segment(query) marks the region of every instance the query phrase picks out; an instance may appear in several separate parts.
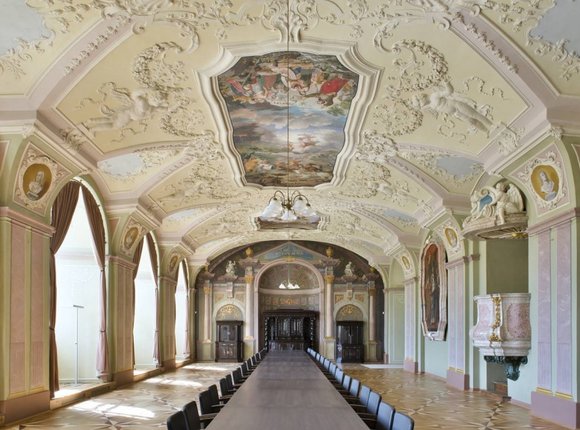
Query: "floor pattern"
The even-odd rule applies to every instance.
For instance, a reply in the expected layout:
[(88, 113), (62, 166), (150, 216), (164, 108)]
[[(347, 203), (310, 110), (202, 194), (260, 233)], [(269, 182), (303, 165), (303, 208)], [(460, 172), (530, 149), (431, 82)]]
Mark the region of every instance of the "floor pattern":
[(415, 429), (462, 429), (495, 430), (516, 429), (561, 430), (565, 428), (532, 416), (528, 410), (490, 393), (475, 391), (465, 392), (449, 387), (444, 380), (428, 375), (417, 375), (398, 369), (370, 370), (360, 365), (344, 365), (345, 372), (380, 393), (384, 401), (392, 405), (398, 410), (411, 416), (415, 421)]
[[(7, 428), (11, 430), (29, 429), (34, 430), (57, 429), (76, 430), (165, 429), (167, 417), (220, 378), (238, 365), (227, 363), (198, 363), (185, 366), (177, 370), (130, 385), (32, 418)], [(346, 372), (382, 394), (383, 400), (393, 405), (397, 409), (414, 417), (416, 429), (493, 430), (519, 429), (562, 430), (562, 427), (531, 416), (528, 410), (503, 400), (497, 396), (481, 392), (464, 392), (448, 387), (444, 380), (428, 375), (415, 375), (396, 368), (372, 369), (359, 365), (344, 365)]]

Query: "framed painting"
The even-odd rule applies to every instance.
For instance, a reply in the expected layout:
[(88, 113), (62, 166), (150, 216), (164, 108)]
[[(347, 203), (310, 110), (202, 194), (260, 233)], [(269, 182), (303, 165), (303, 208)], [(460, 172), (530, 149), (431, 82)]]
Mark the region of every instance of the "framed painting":
[(428, 243), (424, 249), (421, 258), (421, 295), (422, 321), (423, 335), (432, 340), (443, 341), (445, 340), (447, 325), (447, 279), (445, 265), (445, 252), (444, 247), (436, 243)]

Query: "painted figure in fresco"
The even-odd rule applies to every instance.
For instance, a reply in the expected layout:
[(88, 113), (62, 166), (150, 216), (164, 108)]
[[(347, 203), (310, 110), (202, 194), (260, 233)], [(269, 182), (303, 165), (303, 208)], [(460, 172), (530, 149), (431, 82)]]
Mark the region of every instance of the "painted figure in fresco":
[(437, 248), (433, 245), (429, 250), (427, 254), (425, 274), (427, 282), (425, 289), (425, 293), (429, 298), (429, 312), (425, 319), (426, 319), (427, 327), (429, 331), (437, 331), (439, 322), (439, 311), (440, 291), (439, 278), (438, 255)]
[(540, 182), (541, 180), (541, 190), (544, 194), (543, 198), (547, 201), (551, 201), (556, 197), (557, 193), (554, 189), (555, 185), (553, 181), (549, 179), (545, 171), (541, 170), (539, 174)]
[(455, 92), (453, 86), (448, 82), (444, 82), (441, 88), (429, 95), (424, 93), (414, 96), (412, 103), (417, 108), (423, 110), (429, 110), (436, 114), (446, 114), (454, 117), (472, 126), (488, 135), (493, 127), (494, 123), (477, 109), (477, 104), (472, 100)]
[(129, 249), (132, 247), (136, 240), (138, 236), (138, 229), (134, 227), (133, 227), (129, 229), (130, 230), (125, 234), (124, 245), (125, 249)]
[(29, 199), (33, 200), (37, 200), (40, 198), (40, 194), (43, 192), (45, 184), (45, 175), (44, 171), (40, 170), (36, 174), (35, 179), (31, 181), (28, 186), (29, 190), (26, 194)]

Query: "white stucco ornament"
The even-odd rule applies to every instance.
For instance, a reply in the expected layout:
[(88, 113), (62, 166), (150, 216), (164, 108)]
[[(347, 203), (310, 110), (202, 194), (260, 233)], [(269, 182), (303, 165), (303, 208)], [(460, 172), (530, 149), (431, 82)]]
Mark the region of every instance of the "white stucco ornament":
[(471, 214), (464, 220), (462, 233), (465, 237), (486, 239), (509, 238), (516, 239), (526, 237), (527, 219), (523, 197), (521, 192), (514, 184), (501, 181), (492, 186), (485, 186), (471, 195)]

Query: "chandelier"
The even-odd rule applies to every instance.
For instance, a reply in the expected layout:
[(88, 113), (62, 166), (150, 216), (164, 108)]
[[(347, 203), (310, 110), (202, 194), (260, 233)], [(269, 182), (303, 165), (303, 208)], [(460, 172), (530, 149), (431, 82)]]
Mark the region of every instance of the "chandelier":
[(288, 190), (286, 194), (280, 190), (276, 190), (270, 199), (268, 204), (259, 217), (259, 220), (263, 222), (278, 222), (284, 224), (296, 222), (318, 223), (320, 218), (310, 204), (306, 196), (296, 190), (291, 193)]

